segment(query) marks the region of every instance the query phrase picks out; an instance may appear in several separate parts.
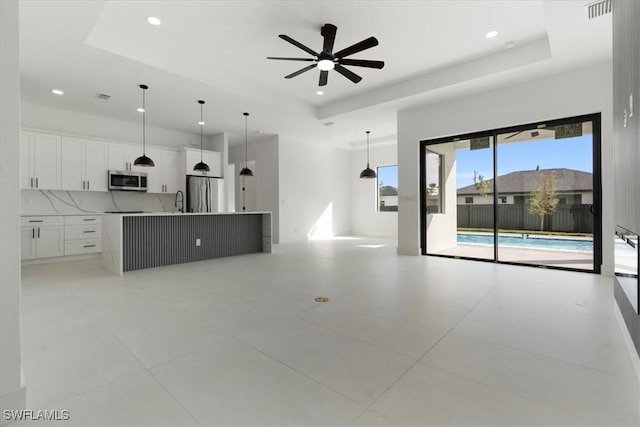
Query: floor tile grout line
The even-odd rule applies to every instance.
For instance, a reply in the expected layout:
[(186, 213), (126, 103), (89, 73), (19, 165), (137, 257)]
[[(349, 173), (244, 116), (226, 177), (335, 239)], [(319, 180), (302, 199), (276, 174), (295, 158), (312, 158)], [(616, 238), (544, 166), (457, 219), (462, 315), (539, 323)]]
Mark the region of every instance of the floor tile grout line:
[[(202, 426), (197, 420), (193, 414), (185, 408), (179, 400), (171, 393), (166, 388), (155, 376), (151, 370), (149, 370), (153, 367), (147, 367), (130, 349), (117, 335), (108, 325), (105, 320), (96, 315), (101, 323), (105, 328), (117, 341), (139, 364), (144, 370), (131, 375), (130, 376), (139, 374), (145, 371), (154, 378), (154, 379), (173, 399), (194, 421), (197, 425)], [(130, 377), (129, 376), (112, 381), (108, 384), (110, 384), (125, 378)], [(207, 347), (202, 347), (204, 348), (199, 349), (193, 352), (199, 351)]]
[(540, 405), (555, 409), (560, 412), (564, 412), (571, 415), (589, 422), (595, 423), (597, 425), (603, 425), (598, 421), (590, 418), (582, 414), (582, 413), (570, 411), (562, 407), (553, 405), (548, 402), (542, 401), (535, 397), (512, 390), (493, 384), (488, 383), (476, 378), (465, 375), (436, 365), (427, 361), (421, 361), (421, 364), (441, 370), (453, 376), (479, 384), (509, 395), (514, 395), (524, 400), (527, 400), (535, 402)]

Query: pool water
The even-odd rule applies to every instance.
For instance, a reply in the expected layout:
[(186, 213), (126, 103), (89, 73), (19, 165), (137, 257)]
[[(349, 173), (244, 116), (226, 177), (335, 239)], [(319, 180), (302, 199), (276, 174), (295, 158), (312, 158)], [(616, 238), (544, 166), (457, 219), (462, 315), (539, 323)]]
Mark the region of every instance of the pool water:
[[(547, 249), (575, 251), (593, 252), (593, 240), (588, 240), (549, 238), (536, 237), (529, 235), (523, 235), (528, 237), (505, 236), (501, 235), (498, 238), (498, 244), (502, 246), (521, 247), (543, 249)], [(494, 241), (493, 235), (485, 234), (457, 233), (457, 243), (489, 245), (492, 245)]]

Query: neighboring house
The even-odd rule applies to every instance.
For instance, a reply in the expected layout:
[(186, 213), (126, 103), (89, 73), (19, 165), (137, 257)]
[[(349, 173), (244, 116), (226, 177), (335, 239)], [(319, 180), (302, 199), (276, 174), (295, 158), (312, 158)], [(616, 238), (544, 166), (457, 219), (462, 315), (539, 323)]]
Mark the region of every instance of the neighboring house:
[[(550, 169), (534, 170), (512, 172), (497, 178), (498, 204), (526, 204), (530, 193), (539, 185), (542, 174), (555, 173), (555, 181), (559, 204), (593, 204), (593, 178), (592, 173), (563, 168)], [(493, 204), (494, 179), (486, 180), (488, 190), (486, 196), (473, 184), (457, 189), (457, 204), (461, 205), (468, 204)]]
[(398, 201), (398, 189), (395, 187), (386, 185), (379, 188), (379, 206), (380, 210), (390, 210), (397, 211)]

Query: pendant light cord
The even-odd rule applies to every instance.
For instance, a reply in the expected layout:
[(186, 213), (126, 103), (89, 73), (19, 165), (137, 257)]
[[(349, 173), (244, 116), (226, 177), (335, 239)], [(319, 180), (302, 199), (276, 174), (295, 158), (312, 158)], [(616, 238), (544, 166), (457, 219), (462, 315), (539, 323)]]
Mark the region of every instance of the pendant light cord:
[(367, 137), (367, 166), (369, 169), (369, 135), (370, 131), (366, 131)]
[(244, 113), (245, 117), (245, 168), (247, 168), (248, 162), (248, 136), (247, 127), (248, 113)]
[[(203, 124), (200, 125), (201, 143), (201, 163), (203, 163)], [(204, 102), (200, 103), (201, 111), (201, 118), (200, 122), (203, 123), (203, 103)]]
[(146, 125), (145, 116), (146, 118), (146, 108), (145, 95), (146, 89), (143, 88), (143, 138), (143, 155), (146, 156), (146, 149), (145, 145), (146, 135), (145, 129)]

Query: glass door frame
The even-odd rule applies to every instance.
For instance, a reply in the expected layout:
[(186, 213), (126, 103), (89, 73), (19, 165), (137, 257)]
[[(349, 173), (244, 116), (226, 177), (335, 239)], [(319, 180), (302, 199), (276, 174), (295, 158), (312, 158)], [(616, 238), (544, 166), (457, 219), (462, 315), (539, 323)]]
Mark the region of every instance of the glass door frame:
[[(496, 129), (419, 141), (420, 161), (420, 233), (421, 255), (489, 262), (495, 263), (564, 270), (584, 272), (600, 274), (602, 262), (602, 217), (601, 213), (602, 199), (601, 144), (601, 113), (590, 114), (530, 123)], [(593, 234), (593, 269), (581, 269), (547, 265), (540, 265), (498, 260), (498, 191), (493, 191), (493, 222), (494, 244), (494, 260), (488, 259), (449, 255), (427, 253), (427, 206), (425, 202), (426, 198), (426, 164), (425, 157), (429, 146), (488, 136), (492, 138), (493, 160), (493, 176), (495, 181), (497, 169), (498, 134), (512, 133), (543, 128), (559, 126), (579, 122), (592, 122), (593, 202), (594, 229)]]

